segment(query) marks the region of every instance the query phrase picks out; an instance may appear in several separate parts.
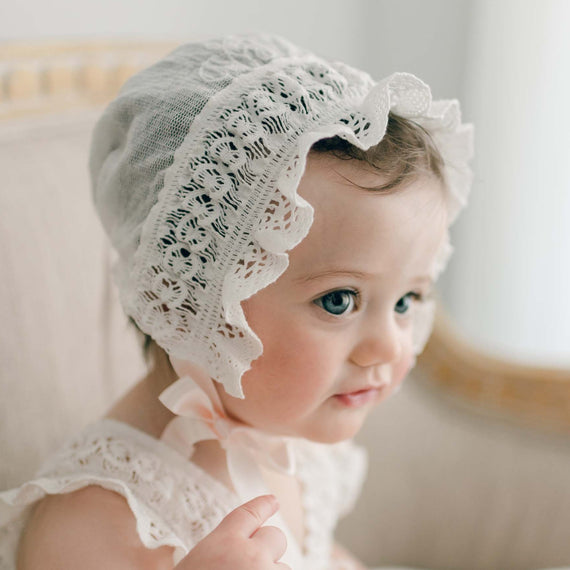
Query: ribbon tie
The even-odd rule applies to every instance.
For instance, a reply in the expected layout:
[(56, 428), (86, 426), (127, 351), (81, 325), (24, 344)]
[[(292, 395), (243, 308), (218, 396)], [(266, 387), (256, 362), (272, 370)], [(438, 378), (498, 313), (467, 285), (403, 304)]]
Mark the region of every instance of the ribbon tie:
[[(195, 444), (201, 441), (218, 440), (225, 451), (228, 472), (236, 493), (241, 501), (245, 502), (257, 496), (269, 493), (261, 472), (260, 466), (282, 474), (294, 475), (296, 470), (295, 462), (291, 447), (291, 440), (285, 437), (270, 435), (232, 420), (226, 413), (211, 380), (203, 388), (188, 376), (184, 376), (172, 384), (161, 393), (159, 399), (176, 417), (169, 422), (162, 434), (161, 440), (188, 458), (192, 456)], [(276, 513), (267, 521), (280, 528), (285, 533), (288, 545), (287, 551), (281, 560), (296, 570), (303, 567), (301, 551), (299, 547), (280, 514)]]
[(187, 457), (191, 457), (196, 443), (208, 440), (218, 440), (226, 452), (229, 475), (239, 498), (245, 501), (266, 492), (265, 484), (252, 489), (252, 484), (259, 473), (259, 465), (280, 473), (291, 475), (295, 475), (295, 462), (287, 438), (269, 435), (235, 421), (228, 417), (214, 388), (206, 393), (195, 381), (186, 376), (179, 379), (162, 392), (159, 399), (176, 417), (166, 427), (161, 437), (164, 442)]

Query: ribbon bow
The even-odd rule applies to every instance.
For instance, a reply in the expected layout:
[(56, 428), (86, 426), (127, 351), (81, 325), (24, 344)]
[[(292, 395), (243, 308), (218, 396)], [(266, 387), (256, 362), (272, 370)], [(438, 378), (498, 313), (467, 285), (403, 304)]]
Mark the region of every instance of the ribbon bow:
[[(245, 502), (257, 496), (269, 493), (260, 470), (261, 465), (271, 470), (290, 475), (295, 475), (295, 463), (291, 448), (291, 441), (284, 437), (272, 436), (228, 418), (211, 379), (203, 388), (190, 378), (185, 376), (175, 382), (162, 392), (158, 399), (177, 416), (169, 422), (162, 434), (161, 440), (187, 457), (191, 457), (196, 443), (207, 440), (218, 440), (226, 452), (226, 458), (229, 476), (240, 501)], [(276, 513), (269, 519), (269, 523), (279, 527), (285, 533), (288, 545), (286, 554), (280, 559), (296, 570), (302, 568), (302, 557), (300, 549), (280, 514)]]
[(228, 417), (213, 386), (207, 392), (186, 375), (175, 382), (162, 392), (159, 398), (162, 403), (177, 416), (166, 427), (161, 437), (164, 442), (187, 457), (191, 457), (196, 443), (207, 440), (218, 440), (226, 452), (228, 472), (235, 490), (242, 501), (247, 501), (254, 497), (268, 492), (259, 470), (260, 465), (283, 474), (295, 475), (295, 462), (287, 438), (269, 435), (235, 421)]

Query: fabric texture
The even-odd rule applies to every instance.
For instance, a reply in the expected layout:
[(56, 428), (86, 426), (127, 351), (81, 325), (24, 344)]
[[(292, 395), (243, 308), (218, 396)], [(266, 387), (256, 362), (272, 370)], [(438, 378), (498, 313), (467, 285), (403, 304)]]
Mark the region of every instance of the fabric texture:
[[(136, 323), (173, 357), (194, 362), (235, 397), (243, 397), (241, 377), (263, 350), (260, 342), (245, 320), (240, 303), (278, 278), (287, 268), (289, 251), (305, 237), (312, 223), (312, 206), (296, 193), (310, 147), (318, 140), (337, 135), (364, 149), (378, 143), (384, 135), (390, 111), (423, 125), (430, 133), (444, 157), (449, 211), (452, 221), (465, 202), (470, 183), (471, 127), (462, 125), (457, 101), (432, 102), (429, 87), (411, 74), (395, 74), (376, 84), (367, 74), (340, 63), (330, 63), (277, 37), (262, 35), (245, 35), (185, 45), (127, 82), (116, 99), (105, 112), (95, 130), (90, 161), (95, 205), (119, 257), (115, 273), (123, 306)], [(420, 352), (429, 334), (432, 308), (428, 302), (416, 325), (415, 351)], [(450, 252), (445, 246), (433, 271), (439, 273)]]
[[(106, 419), (91, 425), (46, 462), (35, 479), (16, 489), (0, 494), (0, 570), (15, 570), (14, 557), (18, 538), (32, 505), (47, 494), (67, 493), (94, 484), (116, 492), (125, 497), (136, 520), (137, 531), (143, 544), (150, 549), (165, 545), (175, 547), (175, 563), (217, 525), (226, 514), (241, 503), (236, 495), (186, 458), (160, 441), (123, 423)], [(331, 570), (330, 553), (333, 530), (339, 517), (350, 510), (360, 490), (366, 466), (366, 457), (362, 449), (348, 442), (334, 445), (317, 444), (298, 439), (294, 448), (302, 490), (306, 533), (303, 566), (294, 570)]]
[(4, 119), (0, 123), (0, 169), (3, 174), (0, 194), (0, 380), (0, 489), (10, 488), (33, 476), (41, 462), (71, 434), (102, 415), (111, 403), (130, 387), (145, 371), (139, 340), (128, 326), (108, 271), (111, 248), (93, 211), (86, 166), (91, 132), (102, 110), (82, 109), (47, 115)]

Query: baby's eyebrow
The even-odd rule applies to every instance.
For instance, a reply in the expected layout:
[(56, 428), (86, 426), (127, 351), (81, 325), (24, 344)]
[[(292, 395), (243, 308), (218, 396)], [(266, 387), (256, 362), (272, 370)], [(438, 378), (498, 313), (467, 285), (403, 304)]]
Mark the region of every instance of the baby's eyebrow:
[(434, 278), (428, 275), (422, 275), (417, 277), (414, 280), (415, 282), (423, 284), (424, 283), (430, 286), (434, 285)]
[[(357, 270), (337, 269), (327, 269), (312, 273), (295, 278), (294, 281), (298, 283), (305, 283), (321, 279), (336, 277), (354, 278), (362, 280), (370, 280), (379, 276)], [(431, 288), (434, 284), (434, 281), (432, 277), (428, 275), (420, 275), (410, 280), (417, 284), (424, 284)]]
[(344, 277), (362, 279), (369, 279), (373, 277), (371, 274), (355, 270), (339, 269), (328, 269), (318, 272), (312, 273), (295, 278), (294, 281), (302, 283), (313, 281), (315, 280), (333, 277)]

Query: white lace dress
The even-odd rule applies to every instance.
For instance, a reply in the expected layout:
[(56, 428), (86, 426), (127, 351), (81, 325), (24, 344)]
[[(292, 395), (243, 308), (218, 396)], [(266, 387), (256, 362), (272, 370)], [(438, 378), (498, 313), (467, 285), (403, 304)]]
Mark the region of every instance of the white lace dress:
[[(90, 426), (64, 446), (46, 462), (35, 479), (18, 488), (0, 494), (0, 570), (14, 570), (17, 541), (33, 504), (46, 495), (71, 492), (94, 483), (124, 496), (137, 521), (137, 530), (143, 544), (150, 549), (167, 545), (175, 548), (175, 562), (181, 559), (196, 543), (217, 526), (223, 517), (240, 503), (238, 497), (204, 471), (162, 442), (123, 423), (106, 419)], [(332, 445), (319, 444), (296, 439), (293, 450), (297, 463), (297, 472), (302, 488), (306, 535), (301, 549), (303, 553), (303, 567), (292, 570), (330, 570), (336, 568), (330, 559), (334, 528), (340, 516), (350, 510), (360, 490), (366, 467), (365, 451), (350, 442)]]

